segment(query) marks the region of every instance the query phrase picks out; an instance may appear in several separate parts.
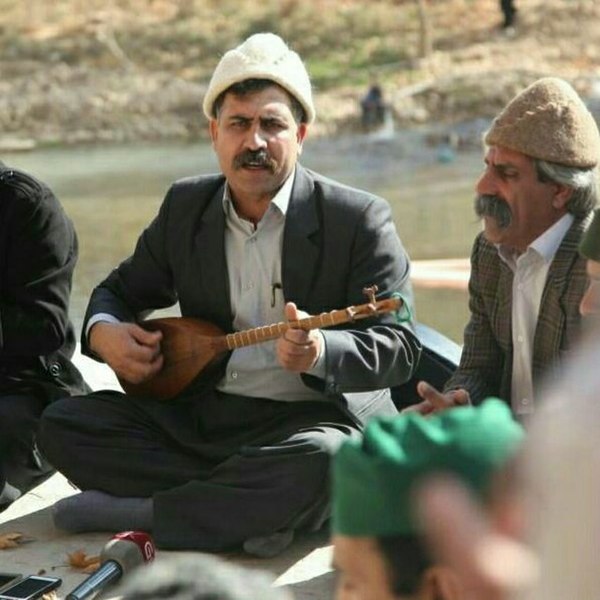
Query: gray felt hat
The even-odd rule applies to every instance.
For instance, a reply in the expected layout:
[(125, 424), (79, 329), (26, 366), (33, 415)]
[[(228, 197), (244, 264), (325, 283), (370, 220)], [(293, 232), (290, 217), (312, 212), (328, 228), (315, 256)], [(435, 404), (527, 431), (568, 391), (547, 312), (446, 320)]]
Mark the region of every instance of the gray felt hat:
[(575, 90), (563, 79), (548, 77), (536, 81), (516, 96), (504, 109), (494, 121), (491, 128), (485, 137), (485, 144), (500, 146), (517, 151), (532, 157), (572, 167), (589, 168), (596, 166), (600, 156), (600, 136), (596, 122)]

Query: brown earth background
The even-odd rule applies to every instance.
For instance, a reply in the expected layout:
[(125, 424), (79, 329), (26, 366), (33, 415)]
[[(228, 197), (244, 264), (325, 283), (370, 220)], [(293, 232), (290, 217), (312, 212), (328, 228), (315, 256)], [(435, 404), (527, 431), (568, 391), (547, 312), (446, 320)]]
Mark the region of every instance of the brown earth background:
[(317, 0), (102, 0), (0, 0), (0, 147), (162, 140), (196, 140), (206, 135), (206, 123), (199, 108), (205, 87), (220, 55), (252, 33), (270, 30), (281, 35), (306, 61), (315, 89), (318, 118), (312, 135), (335, 135), (359, 128), (359, 99), (372, 79), (379, 80), (398, 127), (428, 123), (444, 124), (451, 128), (479, 118), (490, 119), (513, 94), (542, 74), (567, 78), (584, 95), (595, 115), (600, 114), (600, 3), (593, 0), (515, 0), (519, 11), (516, 29), (501, 31), (499, 0), (405, 0), (387, 1)]

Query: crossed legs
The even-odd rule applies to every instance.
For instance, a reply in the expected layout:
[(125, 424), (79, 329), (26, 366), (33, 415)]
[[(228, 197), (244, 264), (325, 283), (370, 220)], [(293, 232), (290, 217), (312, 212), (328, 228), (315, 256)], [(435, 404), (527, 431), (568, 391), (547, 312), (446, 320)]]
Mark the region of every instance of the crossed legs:
[[(282, 530), (309, 527), (324, 514), (330, 453), (345, 437), (356, 433), (356, 427), (332, 404), (312, 402), (285, 403), (213, 393), (200, 398), (168, 403), (132, 398), (113, 392), (99, 392), (88, 396), (64, 399), (51, 405), (44, 414), (41, 429), (41, 445), (52, 463), (83, 490), (96, 490), (108, 494), (108, 498), (143, 499), (150, 503), (136, 509), (129, 518), (134, 522), (136, 514), (150, 521), (155, 541), (164, 548), (189, 548), (212, 551), (238, 546), (249, 538), (273, 534)], [(93, 522), (92, 529), (118, 529), (102, 511), (98, 511), (101, 522)]]

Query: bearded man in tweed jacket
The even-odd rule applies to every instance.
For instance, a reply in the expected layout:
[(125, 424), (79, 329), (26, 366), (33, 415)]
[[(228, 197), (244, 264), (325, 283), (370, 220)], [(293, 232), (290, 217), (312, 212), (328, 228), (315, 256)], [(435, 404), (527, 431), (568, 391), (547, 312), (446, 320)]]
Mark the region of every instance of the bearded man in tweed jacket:
[(494, 121), (486, 137), (485, 169), (476, 186), (475, 212), (483, 219), (484, 230), (476, 239), (472, 250), (469, 289), (470, 320), (465, 329), (463, 351), (459, 367), (440, 394), (424, 381), (417, 387), (424, 401), (412, 408), (425, 414), (451, 406), (470, 403), (478, 404), (487, 396), (498, 396), (510, 404), (515, 415), (524, 418), (533, 413), (541, 380), (555, 372), (578, 338), (581, 325), (579, 305), (587, 286), (585, 259), (578, 254), (578, 246), (597, 200), (597, 164), (600, 153), (600, 137), (595, 120), (573, 88), (560, 78), (544, 78), (535, 82), (514, 98)]

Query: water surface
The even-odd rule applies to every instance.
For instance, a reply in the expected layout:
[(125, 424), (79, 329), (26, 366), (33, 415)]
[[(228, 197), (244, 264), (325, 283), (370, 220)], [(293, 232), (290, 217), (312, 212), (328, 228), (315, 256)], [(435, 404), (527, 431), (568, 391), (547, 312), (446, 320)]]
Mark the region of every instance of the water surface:
[[(139, 233), (155, 214), (170, 183), (179, 177), (218, 171), (218, 165), (209, 144), (161, 144), (126, 146), (96, 146), (87, 148), (49, 149), (20, 154), (5, 155), (1, 158), (6, 164), (26, 170), (47, 182), (56, 192), (75, 224), (80, 240), (80, 257), (75, 277), (71, 311), (76, 326), (80, 327), (90, 291), (118, 262), (130, 254)], [(301, 160), (304, 165), (347, 184), (363, 188), (384, 197), (390, 202), (401, 239), (413, 259), (463, 257), (468, 256), (472, 241), (479, 228), (472, 211), (473, 185), (482, 165), (479, 153), (460, 154), (452, 162), (442, 163), (437, 160), (435, 149), (425, 147), (416, 137), (407, 134), (387, 142), (376, 142), (359, 136), (328, 140), (307, 140)], [(466, 291), (415, 289), (419, 319), (439, 329), (460, 343), (468, 314)]]

